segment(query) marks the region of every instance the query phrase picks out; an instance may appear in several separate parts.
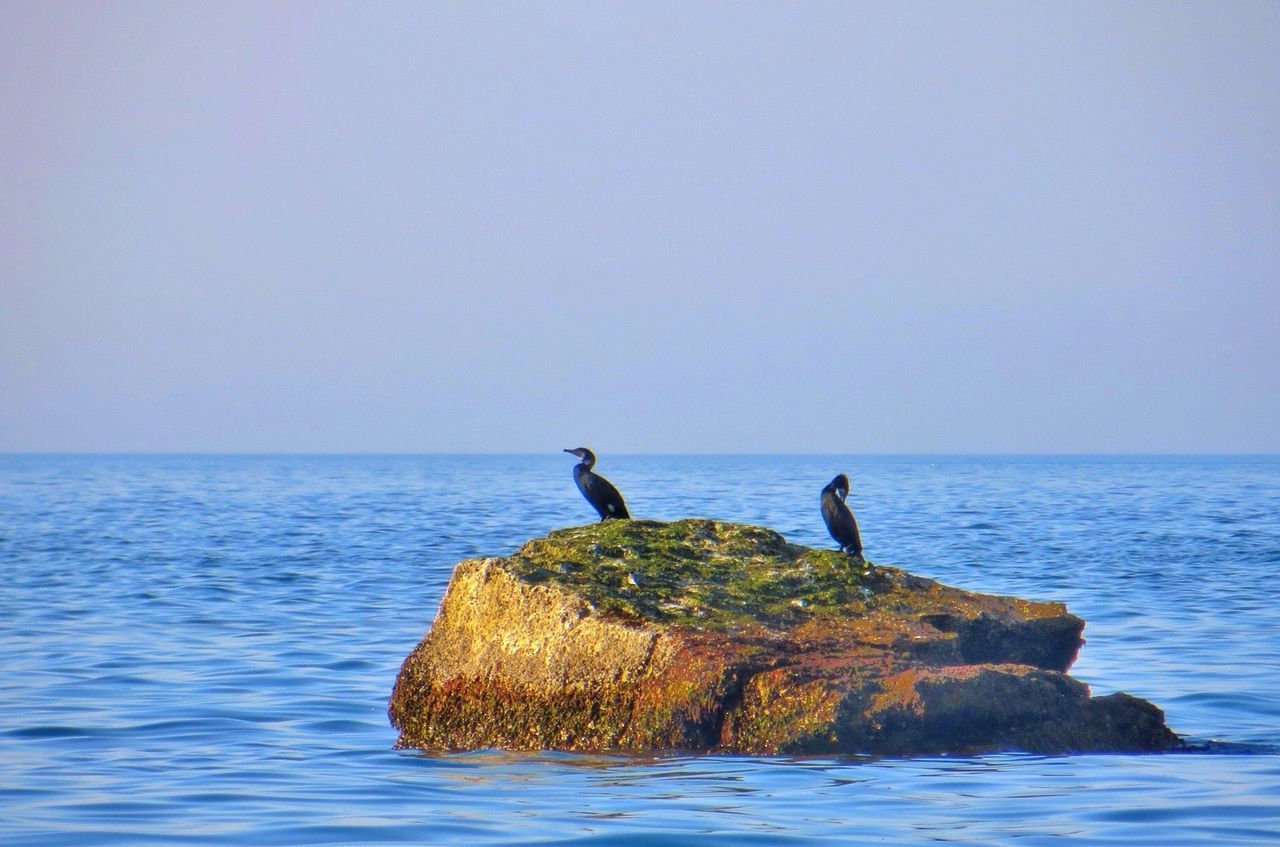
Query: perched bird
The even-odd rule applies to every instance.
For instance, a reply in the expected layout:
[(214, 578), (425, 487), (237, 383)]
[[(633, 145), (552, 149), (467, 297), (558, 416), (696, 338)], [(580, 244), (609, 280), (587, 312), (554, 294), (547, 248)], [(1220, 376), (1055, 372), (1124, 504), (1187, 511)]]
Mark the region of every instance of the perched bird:
[(592, 451), (584, 447), (572, 449), (566, 448), (563, 452), (569, 453), (582, 459), (573, 469), (574, 478), (577, 486), (585, 498), (598, 512), (602, 521), (614, 518), (631, 518), (620, 493), (608, 480), (592, 472), (596, 459)]
[(846, 474), (840, 474), (822, 489), (821, 498), (821, 509), (823, 518), (831, 537), (841, 545), (841, 550), (859, 562), (864, 562), (862, 554), (862, 545), (856, 521), (852, 513), (845, 502), (849, 489), (849, 482)]

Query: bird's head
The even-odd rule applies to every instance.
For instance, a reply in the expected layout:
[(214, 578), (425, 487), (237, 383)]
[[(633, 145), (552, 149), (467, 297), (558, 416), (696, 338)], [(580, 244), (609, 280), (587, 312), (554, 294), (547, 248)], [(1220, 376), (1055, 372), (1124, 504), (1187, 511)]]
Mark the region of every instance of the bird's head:
[(840, 474), (833, 479), (831, 483), (841, 500), (846, 499), (849, 491), (849, 480), (845, 474)]
[(595, 464), (595, 457), (591, 450), (584, 447), (566, 448), (562, 451), (577, 457), (589, 466)]

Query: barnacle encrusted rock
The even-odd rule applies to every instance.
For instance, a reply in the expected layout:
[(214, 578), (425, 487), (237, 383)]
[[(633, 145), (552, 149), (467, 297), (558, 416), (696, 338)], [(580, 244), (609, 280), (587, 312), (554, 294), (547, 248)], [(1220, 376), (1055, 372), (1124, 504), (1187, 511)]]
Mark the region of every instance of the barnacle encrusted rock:
[(792, 545), (771, 529), (692, 518), (670, 523), (619, 520), (562, 530), (528, 542), (513, 556), (459, 562), (431, 631), (403, 663), (388, 710), (402, 747), (450, 750), (491, 747), (593, 751), (709, 751), (743, 753), (868, 753), (902, 755), (1018, 749), (1037, 752), (1165, 750), (1180, 745), (1156, 706), (1123, 693), (1091, 699), (1087, 686), (1064, 673), (1078, 654), (1084, 622), (1058, 604), (970, 593), (884, 566), (855, 570), (841, 553)]

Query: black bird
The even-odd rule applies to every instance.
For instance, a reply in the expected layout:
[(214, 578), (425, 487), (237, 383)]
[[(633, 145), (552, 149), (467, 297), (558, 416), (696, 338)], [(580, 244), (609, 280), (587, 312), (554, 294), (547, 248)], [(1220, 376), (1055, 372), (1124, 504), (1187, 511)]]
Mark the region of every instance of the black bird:
[(563, 451), (579, 457), (582, 461), (574, 467), (573, 472), (577, 486), (585, 498), (598, 512), (602, 521), (614, 518), (631, 518), (620, 493), (608, 480), (592, 472), (596, 459), (592, 451), (584, 447), (572, 449), (567, 448)]
[(832, 538), (841, 545), (841, 550), (857, 560), (863, 562), (862, 545), (856, 521), (852, 513), (845, 502), (849, 489), (849, 482), (846, 475), (840, 474), (822, 489), (821, 498), (821, 509), (824, 521)]

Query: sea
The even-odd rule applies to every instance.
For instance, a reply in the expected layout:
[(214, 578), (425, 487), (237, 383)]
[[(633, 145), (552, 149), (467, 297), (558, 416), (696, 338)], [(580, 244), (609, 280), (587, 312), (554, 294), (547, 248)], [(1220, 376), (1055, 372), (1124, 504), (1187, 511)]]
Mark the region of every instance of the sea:
[(868, 558), (969, 590), (1063, 602), (1087, 622), (1084, 647), (1071, 673), (1099, 694), (1122, 690), (1157, 703), (1191, 749), (1167, 754), (1042, 756), (1013, 751), (977, 756), (882, 758), (859, 756), (598, 755), (482, 750), (445, 755), (398, 749), (385, 710), (400, 663), (429, 629), (456, 561), (511, 553), (529, 538), (595, 519), (570, 478), (573, 461), (556, 447), (536, 455), (0, 455), (0, 845), (710, 845), (915, 844), (1128, 845), (1280, 844), (1280, 456), (1105, 456), (611, 455), (603, 452), (596, 469), (622, 491), (634, 516), (662, 520), (705, 517), (767, 525), (795, 543), (831, 547), (818, 508), (820, 488), (845, 472)]

